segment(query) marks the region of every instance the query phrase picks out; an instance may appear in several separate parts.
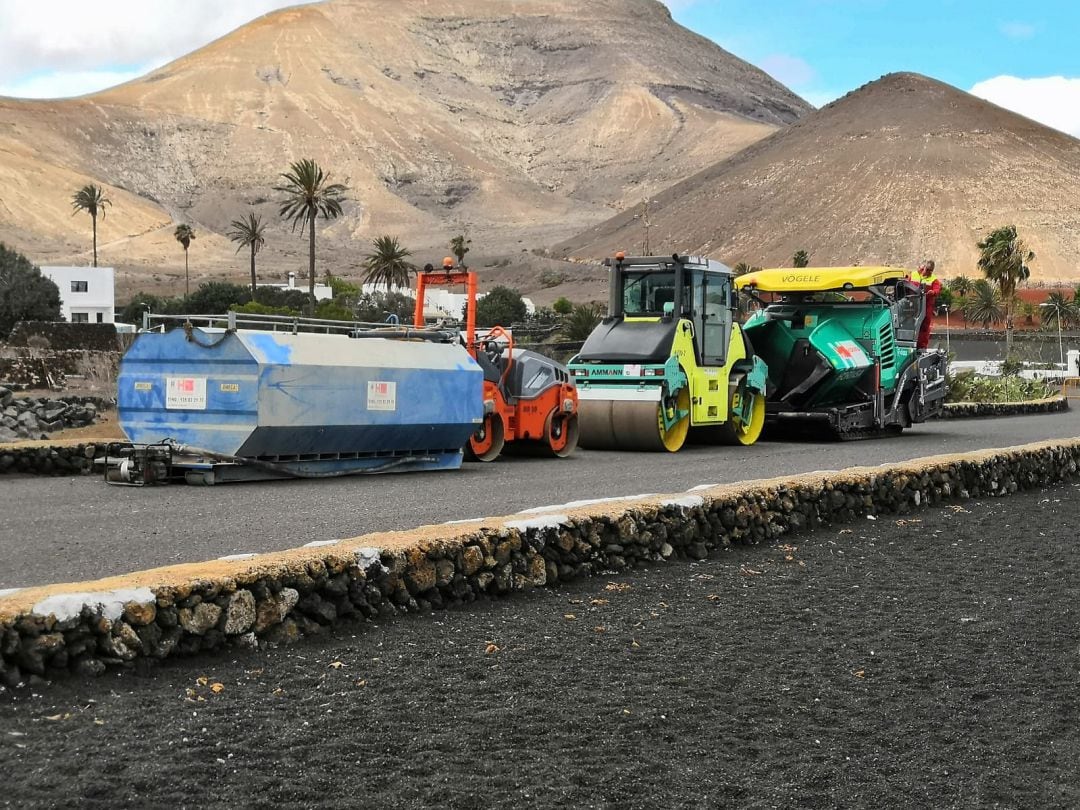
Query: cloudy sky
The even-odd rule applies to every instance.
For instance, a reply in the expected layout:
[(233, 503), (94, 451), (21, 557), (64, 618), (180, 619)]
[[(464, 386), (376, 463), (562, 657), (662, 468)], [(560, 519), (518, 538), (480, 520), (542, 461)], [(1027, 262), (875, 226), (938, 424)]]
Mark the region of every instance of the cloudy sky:
[[(818, 106), (888, 72), (903, 70), (924, 73), (1080, 137), (1080, 51), (1071, 40), (1080, 28), (1080, 3), (1075, 0), (1032, 0), (1026, 3), (983, 0), (666, 0), (678, 21), (768, 72)], [(102, 0), (94, 4), (69, 0), (0, 0), (0, 95), (43, 98), (84, 94), (134, 78), (190, 51), (271, 10), (296, 3), (279, 0)]]

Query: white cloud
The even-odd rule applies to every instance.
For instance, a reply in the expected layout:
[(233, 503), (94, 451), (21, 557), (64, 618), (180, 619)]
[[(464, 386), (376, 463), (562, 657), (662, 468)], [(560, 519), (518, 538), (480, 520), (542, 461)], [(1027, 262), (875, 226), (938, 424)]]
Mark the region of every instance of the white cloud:
[(1059, 76), (1026, 79), (1003, 75), (976, 84), (971, 90), (972, 94), (1044, 124), (1080, 138), (1080, 78), (1070, 78)]
[(196, 49), (263, 14), (282, 7), (301, 4), (304, 0), (154, 0), (108, 0), (94, 4), (73, 0), (0, 0), (0, 94), (38, 97), (87, 93), (127, 80)]

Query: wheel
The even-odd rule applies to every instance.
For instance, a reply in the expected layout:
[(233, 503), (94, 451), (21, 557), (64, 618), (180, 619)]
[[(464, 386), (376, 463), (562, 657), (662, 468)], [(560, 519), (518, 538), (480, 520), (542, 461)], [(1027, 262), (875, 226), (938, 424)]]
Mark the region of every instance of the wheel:
[(501, 417), (496, 411), (486, 415), (481, 426), (470, 438), (464, 449), (465, 457), (469, 461), (489, 462), (494, 460), (501, 454), (504, 444), (504, 427)]
[[(760, 436), (764, 427), (766, 416), (766, 408), (765, 395), (746, 388), (745, 377), (741, 375), (737, 384), (731, 386), (731, 396), (728, 422), (721, 427), (719, 432), (722, 442), (727, 444), (747, 446), (754, 444)], [(746, 398), (750, 399), (749, 417), (744, 420), (740, 415), (743, 407), (743, 403)]]
[(684, 386), (678, 393), (676, 397), (676, 410), (685, 411), (687, 415), (668, 429), (664, 428), (664, 402), (659, 403), (657, 407), (657, 423), (659, 437), (664, 449), (670, 452), (676, 452), (681, 449), (688, 435), (690, 423), (690, 405), (689, 386)]
[(547, 446), (554, 457), (564, 458), (568, 456), (577, 448), (579, 433), (578, 418), (576, 414), (569, 415), (553, 410), (548, 416), (545, 425), (545, 437)]

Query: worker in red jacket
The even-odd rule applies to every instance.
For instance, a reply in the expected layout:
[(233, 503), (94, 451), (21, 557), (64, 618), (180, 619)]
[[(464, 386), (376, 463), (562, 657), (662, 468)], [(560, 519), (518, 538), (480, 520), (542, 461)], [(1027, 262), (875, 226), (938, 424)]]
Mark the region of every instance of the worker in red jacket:
[(936, 306), (937, 299), (942, 287), (941, 280), (935, 275), (935, 261), (927, 260), (920, 264), (917, 272), (909, 279), (919, 285), (926, 298), (925, 316), (920, 326), (916, 345), (917, 349), (924, 350), (929, 348), (932, 321)]

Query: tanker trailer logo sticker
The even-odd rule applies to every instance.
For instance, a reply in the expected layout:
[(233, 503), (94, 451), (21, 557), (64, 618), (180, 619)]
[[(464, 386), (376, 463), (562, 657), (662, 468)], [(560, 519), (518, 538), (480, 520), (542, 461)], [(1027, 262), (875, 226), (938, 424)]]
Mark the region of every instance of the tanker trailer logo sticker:
[(396, 411), (396, 382), (368, 381), (367, 386), (367, 410), (372, 411)]
[(171, 377), (166, 377), (166, 408), (176, 410), (207, 410), (207, 378)]

